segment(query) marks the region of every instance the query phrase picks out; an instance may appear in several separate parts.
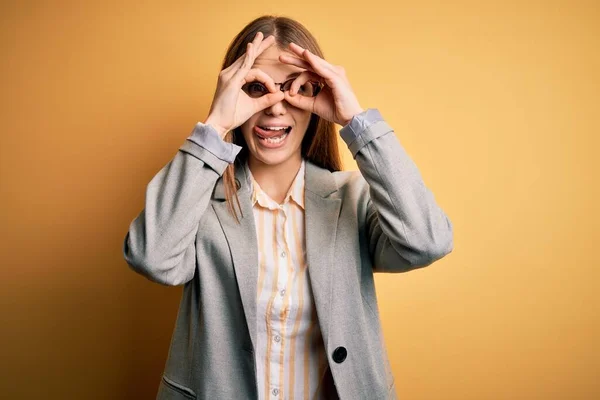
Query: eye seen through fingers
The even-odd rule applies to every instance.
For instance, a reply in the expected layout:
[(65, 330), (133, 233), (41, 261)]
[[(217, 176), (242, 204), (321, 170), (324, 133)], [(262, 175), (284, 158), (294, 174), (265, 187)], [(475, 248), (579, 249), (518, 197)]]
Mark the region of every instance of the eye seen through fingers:
[[(261, 81), (253, 81), (243, 85), (242, 90), (252, 98), (257, 98), (265, 95), (269, 93), (268, 89)], [(302, 84), (298, 90), (298, 94), (308, 97), (315, 97), (320, 91), (322, 87), (321, 83), (312, 81), (308, 81)], [(282, 83), (275, 83), (275, 85), (280, 85), (280, 90), (284, 92), (289, 91), (293, 83), (296, 78), (292, 78)]]

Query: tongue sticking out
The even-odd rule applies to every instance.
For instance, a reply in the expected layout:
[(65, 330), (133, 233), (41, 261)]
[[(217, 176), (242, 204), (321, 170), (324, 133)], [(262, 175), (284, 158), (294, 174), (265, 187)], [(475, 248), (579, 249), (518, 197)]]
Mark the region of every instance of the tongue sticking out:
[(286, 127), (288, 128), (282, 129), (266, 129), (259, 126), (255, 126), (254, 130), (257, 135), (263, 139), (280, 137), (284, 136), (289, 133), (290, 133), (291, 129), (291, 126)]

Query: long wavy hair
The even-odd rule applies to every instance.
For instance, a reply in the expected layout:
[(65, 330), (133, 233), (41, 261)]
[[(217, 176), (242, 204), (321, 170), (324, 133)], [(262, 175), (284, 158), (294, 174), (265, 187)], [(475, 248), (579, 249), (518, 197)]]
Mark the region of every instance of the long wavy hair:
[[(275, 38), (278, 49), (287, 49), (291, 41), (321, 57), (325, 57), (314, 36), (300, 23), (290, 18), (266, 15), (257, 18), (249, 23), (238, 33), (229, 46), (222, 64), (222, 69), (227, 68), (245, 53), (247, 43), (252, 41), (258, 31), (262, 32), (265, 38), (272, 34)], [(321, 167), (333, 172), (341, 170), (342, 165), (338, 147), (337, 134), (334, 123), (323, 119), (313, 113), (301, 145), (301, 151), (302, 157)], [(238, 215), (234, 205), (234, 200), (241, 214), (241, 209), (237, 192), (237, 187), (235, 179), (235, 168), (241, 167), (248, 161), (248, 148), (241, 131), (240, 126), (226, 134), (224, 140), (242, 147), (235, 161), (227, 167), (223, 175), (224, 187), (229, 210), (239, 223)]]

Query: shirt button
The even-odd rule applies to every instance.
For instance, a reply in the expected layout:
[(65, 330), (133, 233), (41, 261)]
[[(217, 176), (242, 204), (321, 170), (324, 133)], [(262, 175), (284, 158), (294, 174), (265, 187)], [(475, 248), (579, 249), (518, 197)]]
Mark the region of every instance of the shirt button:
[(278, 396), (279, 392), (280, 391), (276, 388), (275, 387), (272, 391), (272, 393), (274, 396)]
[(286, 252), (284, 251), (282, 252), (281, 253), (281, 257), (284, 258), (286, 257)]
[(281, 339), (279, 335), (275, 335), (274, 340), (277, 342), (281, 341), (279, 340)]
[(285, 294), (286, 290), (284, 289), (283, 288), (280, 292), (280, 296), (282, 296), (282, 298)]

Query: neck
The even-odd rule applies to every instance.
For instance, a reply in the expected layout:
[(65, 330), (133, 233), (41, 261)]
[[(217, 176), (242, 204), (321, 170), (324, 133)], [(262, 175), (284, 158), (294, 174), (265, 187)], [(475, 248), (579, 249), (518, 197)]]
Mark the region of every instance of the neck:
[(250, 170), (255, 180), (269, 197), (278, 203), (282, 203), (298, 172), (301, 165), (302, 159), (300, 154), (296, 157), (292, 157), (280, 164), (274, 165), (269, 165), (261, 162), (252, 157), (249, 157), (248, 164)]

